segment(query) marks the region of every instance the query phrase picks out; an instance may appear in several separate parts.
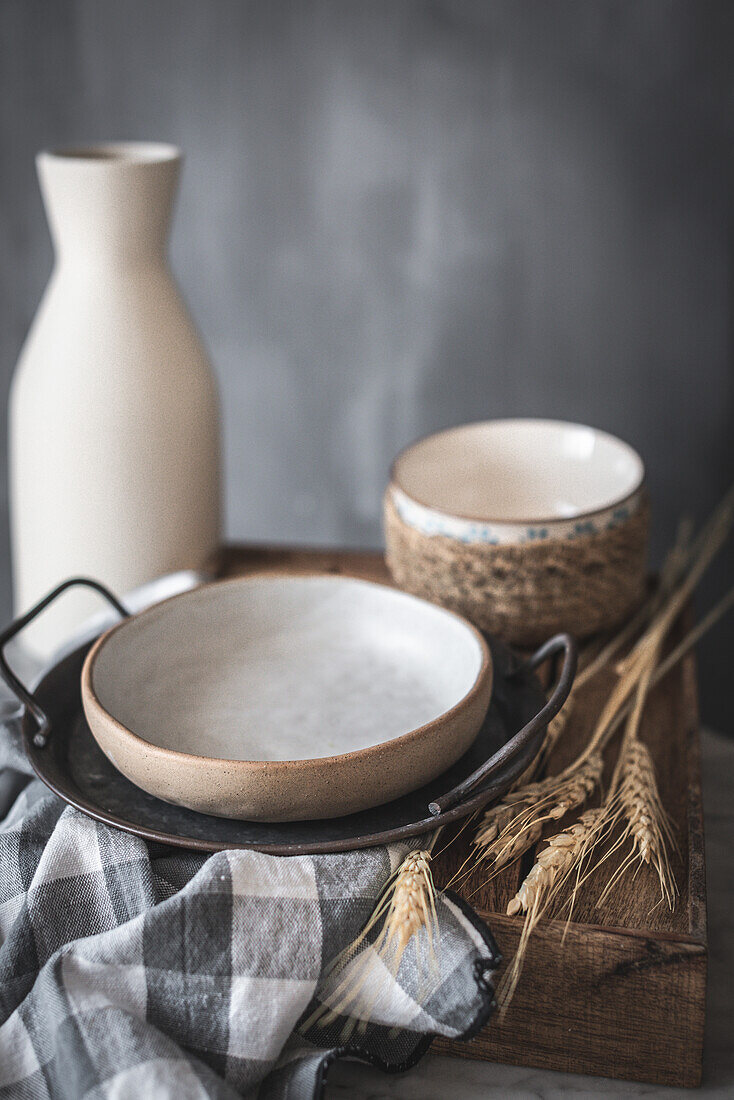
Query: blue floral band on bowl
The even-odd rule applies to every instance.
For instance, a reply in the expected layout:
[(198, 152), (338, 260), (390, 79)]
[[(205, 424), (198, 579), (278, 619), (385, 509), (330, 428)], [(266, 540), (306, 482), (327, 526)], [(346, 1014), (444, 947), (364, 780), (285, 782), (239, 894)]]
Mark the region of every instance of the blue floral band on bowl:
[(589, 515), (584, 515), (532, 524), (522, 523), (487, 522), (451, 516), (419, 504), (393, 485), (389, 490), (395, 509), (404, 523), (427, 536), (444, 536), (466, 544), (499, 545), (536, 543), (546, 540), (569, 540), (610, 530), (625, 522), (637, 511), (644, 494), (642, 486), (624, 501)]

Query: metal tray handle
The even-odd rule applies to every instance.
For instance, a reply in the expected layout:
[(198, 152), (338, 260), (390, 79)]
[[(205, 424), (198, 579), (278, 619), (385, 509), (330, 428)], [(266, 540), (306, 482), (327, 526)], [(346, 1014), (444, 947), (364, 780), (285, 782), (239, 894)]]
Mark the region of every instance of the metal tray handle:
[(74, 586), (81, 586), (89, 588), (101, 594), (123, 618), (127, 618), (129, 613), (116, 597), (101, 583), (88, 578), (79, 577), (66, 580), (49, 593), (24, 614), (12, 622), (0, 635), (0, 675), (7, 685), (23, 704), (35, 721), (38, 728), (33, 737), (33, 744), (40, 748), (45, 747), (51, 732), (49, 722), (44, 712), (34, 697), (20, 681), (9, 666), (5, 657), (5, 648), (10, 641), (33, 620), (53, 601), (66, 590)]
[(543, 729), (560, 710), (569, 695), (576, 672), (578, 654), (575, 640), (568, 634), (563, 633), (554, 636), (547, 641), (528, 659), (519, 663), (510, 675), (514, 676), (534, 672), (546, 659), (558, 657), (563, 652), (563, 664), (556, 684), (543, 708), (488, 761), (450, 791), (428, 804), (431, 815), (438, 816), (464, 800), (467, 795), (475, 793), (484, 781), (505, 765), (521, 751), (525, 745)]

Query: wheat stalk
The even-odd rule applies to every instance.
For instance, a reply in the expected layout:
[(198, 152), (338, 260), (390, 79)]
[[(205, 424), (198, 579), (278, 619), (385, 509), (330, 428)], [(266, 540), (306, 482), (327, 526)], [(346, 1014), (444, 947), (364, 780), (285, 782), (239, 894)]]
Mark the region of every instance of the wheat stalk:
[[(419, 995), (427, 996), (438, 969), (436, 952), (438, 920), (436, 906), (436, 891), (431, 868), (432, 850), (440, 830), (438, 829), (427, 848), (413, 850), (405, 857), (386, 885), (367, 923), (359, 934), (327, 967), (317, 994), (321, 1002), (298, 1029), (305, 1034), (314, 1024), (325, 1028), (341, 1017), (347, 1017), (340, 1031), (340, 1038), (346, 1041), (356, 1028), (364, 1030), (377, 1002), (386, 992), (384, 980), (385, 970), (395, 979), (408, 943), (415, 942)], [(369, 935), (381, 922), (382, 926), (373, 943)], [(425, 930), (426, 952), (419, 951), (423, 930)]]
[[(680, 523), (676, 541), (664, 562), (659, 586), (639, 611), (592, 659), (577, 675), (573, 690), (562, 708), (549, 724), (538, 756), (520, 777), (515, 786), (497, 805), (486, 812), (474, 839), (475, 853), (481, 862), (488, 858), (497, 870), (518, 858), (539, 839), (546, 816), (540, 812), (547, 800), (556, 797), (556, 811), (548, 815), (556, 820), (571, 809), (584, 804), (601, 779), (602, 763), (600, 752), (614, 731), (615, 709), (603, 714), (584, 752), (563, 772), (540, 783), (533, 780), (545, 765), (568, 723), (575, 701), (574, 694), (611, 662), (623, 647), (640, 633), (681, 580), (690, 559), (691, 523), (686, 520)], [(619, 689), (628, 695), (634, 685), (633, 681)], [(620, 703), (614, 698), (616, 712), (626, 704), (624, 695)]]
[(545, 847), (538, 854), (532, 868), (507, 906), (508, 915), (513, 916), (521, 912), (532, 912), (537, 919), (545, 908), (551, 897), (583, 858), (597, 833), (603, 816), (602, 807), (583, 811), (578, 821), (548, 839)]
[(615, 822), (621, 820), (626, 823), (613, 851), (628, 840), (632, 841), (631, 850), (608, 883), (597, 903), (601, 905), (623, 873), (633, 862), (652, 864), (660, 883), (661, 897), (672, 910), (677, 893), (677, 886), (670, 866), (668, 847), (673, 844), (672, 830), (660, 798), (653, 760), (639, 736), (643, 710), (659, 663), (665, 630), (655, 623), (640, 647), (636, 667), (639, 671), (634, 700), (626, 720), (625, 734), (613, 776), (608, 799), (608, 812)]
[(662, 804), (653, 761), (647, 746), (634, 734), (627, 733), (622, 747), (618, 767), (618, 781), (609, 805), (610, 817), (614, 823), (623, 822), (623, 828), (612, 852), (631, 840), (631, 849), (609, 880), (597, 902), (597, 907), (601, 907), (618, 880), (633, 863), (646, 864), (654, 870), (659, 881), (662, 901), (672, 910), (679, 892), (670, 862), (669, 848), (676, 847), (670, 820)]
[(386, 961), (388, 955), (391, 972), (396, 975), (405, 949), (410, 941), (424, 926), (428, 931), (429, 941), (433, 942), (433, 928), (437, 921), (435, 902), (435, 889), (430, 865), (432, 857), (429, 850), (419, 850), (410, 853), (404, 860), (397, 873), (383, 930), (378, 941), (377, 953)]
[[(587, 869), (582, 881), (582, 871), (595, 846), (621, 821), (625, 822), (622, 833), (596, 866), (630, 840), (632, 848), (602, 892), (599, 905), (633, 861), (653, 867), (660, 882), (661, 898), (673, 909), (678, 892), (667, 851), (673, 843), (672, 829), (660, 798), (654, 766), (650, 753), (639, 737), (642, 714), (650, 688), (681, 658), (734, 602), (734, 591), (728, 593), (699, 626), (692, 630), (661, 665), (660, 657), (666, 636), (709, 565), (729, 535), (734, 518), (734, 487), (726, 496), (695, 541), (690, 542), (690, 531), (684, 527), (664, 566), (659, 589), (623, 631), (598, 653), (577, 678), (576, 689), (603, 668), (629, 641), (642, 631), (627, 657), (616, 665), (617, 678), (587, 745), (572, 766), (558, 777), (550, 777), (545, 793), (547, 798), (553, 783), (559, 791), (570, 769), (580, 771), (585, 763), (599, 756), (624, 720), (625, 735), (607, 796), (600, 807), (583, 812), (577, 822), (549, 839), (508, 906), (508, 915), (525, 914), (518, 950), (497, 994), (503, 1015), (514, 995), (524, 964), (529, 937), (546, 908), (575, 870), (576, 880), (570, 899), (571, 907), (581, 883), (595, 868)], [(491, 810), (485, 816), (483, 827), (487, 850), (498, 845), (504, 834), (506, 850), (514, 859), (520, 847), (516, 836), (523, 813), (507, 818), (513, 806), (522, 805), (525, 792), (533, 798), (539, 785), (529, 784), (506, 799), (504, 828), (493, 836)], [(531, 827), (532, 814), (525, 810), (525, 826), (528, 836), (536, 831)], [(507, 844), (515, 829), (514, 843)]]
[(505, 795), (502, 801), (485, 812), (473, 842), (475, 853), (474, 867), (488, 860), (494, 873), (516, 859), (535, 844), (542, 834), (544, 826), (548, 821), (559, 820), (571, 810), (583, 806), (601, 781), (604, 760), (600, 754), (592, 754), (589, 758), (563, 772)]
[(546, 845), (538, 854), (532, 868), (509, 903), (506, 911), (511, 917), (524, 911), (525, 919), (516, 954), (498, 989), (497, 999), (502, 1017), (506, 1011), (513, 997), (522, 972), (529, 939), (548, 904), (575, 871), (580, 875), (584, 860), (605, 830), (606, 818), (602, 807), (583, 811), (577, 822), (547, 840)]
[[(616, 695), (623, 699), (634, 691), (634, 701), (628, 717), (624, 740), (607, 795), (601, 806), (582, 813), (578, 821), (549, 839), (506, 909), (510, 917), (524, 912), (525, 918), (517, 952), (498, 992), (498, 1000), (504, 1013), (513, 997), (523, 968), (529, 938), (548, 905), (575, 870), (576, 880), (570, 899), (571, 907), (581, 883), (583, 865), (601, 839), (607, 836), (621, 818), (626, 822), (625, 829), (610, 851), (594, 866), (587, 868), (585, 877), (631, 837), (633, 850), (610, 879), (597, 904), (602, 902), (634, 859), (653, 864), (660, 880), (662, 895), (671, 907), (677, 894), (667, 852), (667, 843), (672, 840), (669, 824), (660, 799), (652, 759), (638, 736), (643, 709), (659, 658), (663, 632), (651, 629), (635, 648), (636, 660), (626, 662), (623, 678), (632, 682)], [(602, 759), (597, 752), (587, 760)]]
[(632, 841), (632, 850), (598, 900), (600, 906), (617, 879), (631, 863), (637, 861), (652, 866), (659, 879), (662, 898), (672, 910), (679, 891), (670, 865), (668, 849), (675, 844), (671, 824), (660, 798), (654, 764), (648, 749), (639, 739), (633, 738), (625, 745), (621, 780), (617, 794), (620, 813), (626, 823), (621, 839)]
[[(467, 878), (481, 862), (489, 861), (494, 873), (517, 859), (534, 845), (540, 837), (545, 820), (558, 818), (571, 809), (583, 805), (595, 788), (588, 782), (597, 771), (601, 777), (601, 753), (598, 748), (585, 760), (581, 756), (562, 773), (514, 789), (484, 814), (474, 841), (474, 851), (454, 877)], [(628, 821), (634, 820), (636, 828), (633, 853), (638, 853), (641, 861), (648, 862), (641, 853), (649, 853), (660, 878), (662, 894), (669, 904), (674, 903), (677, 889), (667, 853), (667, 845), (672, 843), (669, 823), (660, 799), (652, 760), (644, 747), (634, 749), (633, 759), (638, 763), (626, 767), (631, 773), (624, 787)], [(638, 663), (638, 692), (635, 698), (627, 698), (607, 727), (601, 746), (605, 745), (625, 718), (629, 721), (633, 714), (634, 730), (638, 730), (645, 696), (649, 690), (669, 672), (734, 603), (733, 588), (682, 640), (660, 664), (650, 661), (647, 673)], [(627, 757), (623, 750), (612, 782), (605, 811), (607, 827), (611, 826), (622, 810), (620, 795), (613, 797), (623, 779), (622, 766)], [(645, 844), (646, 836), (642, 828), (648, 817), (655, 832), (654, 839)], [(629, 864), (627, 861), (607, 886), (599, 904)], [(647, 768), (640, 766), (641, 755), (647, 752)], [(640, 813), (643, 794), (649, 812)], [(572, 794), (574, 774), (579, 778), (576, 793)], [(646, 778), (643, 786), (638, 779), (641, 773)], [(586, 780), (586, 798), (582, 797)], [(651, 655), (653, 651), (649, 646), (646, 654)]]

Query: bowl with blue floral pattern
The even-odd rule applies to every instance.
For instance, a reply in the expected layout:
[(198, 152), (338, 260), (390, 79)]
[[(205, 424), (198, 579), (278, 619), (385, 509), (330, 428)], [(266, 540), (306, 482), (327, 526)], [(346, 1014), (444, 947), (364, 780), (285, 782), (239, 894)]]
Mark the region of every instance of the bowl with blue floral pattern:
[(575, 423), (543, 419), (500, 419), (457, 426), (425, 437), (402, 451), (394, 462), (384, 504), (388, 563), (399, 586), (462, 612), (477, 625), (514, 642), (546, 636), (549, 624), (585, 636), (619, 623), (640, 599), (645, 583), (647, 540), (647, 495), (643, 460), (628, 443), (602, 430)]

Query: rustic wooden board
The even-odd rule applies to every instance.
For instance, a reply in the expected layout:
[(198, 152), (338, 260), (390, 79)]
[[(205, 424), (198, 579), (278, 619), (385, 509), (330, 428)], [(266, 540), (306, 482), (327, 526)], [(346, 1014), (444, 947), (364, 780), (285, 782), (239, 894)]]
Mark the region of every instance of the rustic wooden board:
[[(605, 875), (590, 879), (575, 904), (570, 925), (561, 901), (540, 925), (531, 940), (521, 984), (503, 1022), (496, 1018), (470, 1043), (435, 1042), (435, 1050), (465, 1057), (671, 1085), (696, 1086), (701, 1078), (707, 957), (705, 879), (695, 659), (691, 654), (656, 687), (644, 714), (642, 735), (655, 758), (662, 800), (675, 826), (678, 849), (673, 865), (681, 895), (674, 913), (659, 903), (654, 875), (646, 868), (635, 876), (627, 873), (601, 909), (595, 906)], [(381, 554), (263, 547), (227, 547), (219, 565), (229, 575), (279, 571), (336, 573), (386, 582), (390, 581)], [(506, 960), (513, 957), (522, 923), (504, 912), (533, 856), (530, 852), (524, 861), (488, 882), (479, 870), (460, 889), (490, 925)], [(607, 687), (600, 679), (585, 689), (548, 768), (555, 772), (576, 754)], [(434, 876), (439, 884), (447, 882), (468, 852), (468, 829), (438, 858)]]

